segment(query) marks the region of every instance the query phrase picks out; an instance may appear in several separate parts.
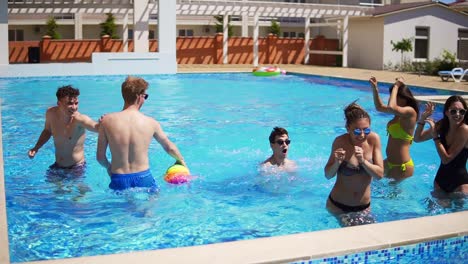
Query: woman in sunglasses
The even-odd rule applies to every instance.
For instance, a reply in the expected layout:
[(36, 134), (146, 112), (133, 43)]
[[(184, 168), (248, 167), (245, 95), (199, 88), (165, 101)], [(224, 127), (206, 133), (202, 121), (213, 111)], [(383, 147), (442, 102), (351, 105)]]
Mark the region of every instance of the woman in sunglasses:
[(326, 178), (330, 179), (337, 175), (336, 181), (327, 201), (327, 209), (340, 220), (341, 224), (346, 226), (371, 223), (375, 221), (370, 215), (370, 187), (372, 178), (382, 179), (383, 175), (383, 160), (381, 152), (381, 144), (379, 136), (370, 130), (371, 119), (367, 112), (357, 104), (353, 102), (344, 109), (347, 133), (341, 135), (335, 138), (329, 158), (324, 170)]
[[(454, 95), (448, 98), (445, 103), (443, 111), (443, 118), (436, 123), (430, 118), (434, 110), (434, 104), (430, 103), (426, 103), (426, 108), (417, 124), (414, 138), (416, 142), (420, 142), (433, 139), (437, 152), (441, 159), (441, 163), (437, 172), (434, 183), (434, 190), (442, 190), (447, 193), (460, 192), (468, 195), (468, 175), (466, 165), (468, 154), (468, 123), (467, 104), (461, 96)], [(424, 130), (425, 123), (429, 123), (429, 128)]]
[(372, 87), (374, 103), (377, 111), (385, 113), (393, 114), (394, 116), (387, 124), (388, 139), (386, 151), (387, 156), (384, 162), (385, 166), (385, 175), (396, 180), (402, 180), (413, 175), (414, 171), (414, 163), (410, 155), (409, 150), (413, 140), (413, 135), (416, 123), (419, 113), (418, 103), (407, 86), (403, 82), (403, 78), (398, 78), (394, 84), (390, 88), (390, 96), (387, 106), (383, 103), (380, 97), (376, 77), (371, 77), (369, 81)]

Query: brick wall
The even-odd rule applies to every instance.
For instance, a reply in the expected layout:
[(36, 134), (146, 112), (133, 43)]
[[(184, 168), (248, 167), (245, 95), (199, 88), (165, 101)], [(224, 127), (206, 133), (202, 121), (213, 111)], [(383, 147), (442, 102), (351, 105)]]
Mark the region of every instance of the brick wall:
[[(92, 52), (123, 52), (123, 41), (111, 39), (107, 36), (103, 36), (100, 40), (53, 40), (46, 36), (40, 41), (9, 42), (10, 63), (23, 63), (28, 62), (28, 48), (32, 46), (40, 47), (40, 62), (91, 62)], [(176, 42), (177, 58), (177, 64), (223, 64), (223, 35), (219, 33), (215, 36), (199, 37), (178, 37)], [(304, 38), (279, 38), (273, 35), (263, 38), (259, 38), (259, 64), (303, 64), (304, 58)], [(253, 64), (253, 38), (247, 37), (230, 37), (228, 43), (228, 64)], [(310, 48), (317, 50), (338, 50), (338, 40), (319, 37), (309, 41)], [(336, 55), (310, 54), (310, 64), (332, 66), (336, 65)], [(158, 48), (157, 40), (149, 40), (149, 52), (157, 52)], [(129, 39), (128, 48), (129, 53), (133, 51), (133, 41)]]

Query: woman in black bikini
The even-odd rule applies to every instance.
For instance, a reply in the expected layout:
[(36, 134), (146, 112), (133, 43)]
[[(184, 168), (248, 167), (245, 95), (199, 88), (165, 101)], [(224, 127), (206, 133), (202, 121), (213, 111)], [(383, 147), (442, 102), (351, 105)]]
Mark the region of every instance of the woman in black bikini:
[[(444, 106), (443, 114), (443, 118), (436, 123), (430, 118), (434, 110), (434, 106), (431, 102), (426, 104), (426, 108), (419, 121), (416, 130), (414, 140), (417, 142), (433, 139), (438, 154), (441, 159), (441, 163), (437, 172), (434, 183), (434, 187), (435, 191), (442, 190), (447, 193), (461, 192), (466, 195), (468, 194), (468, 173), (466, 168), (466, 164), (468, 156), (468, 123), (467, 104), (461, 96), (454, 95), (448, 98)], [(423, 129), (426, 122), (431, 126), (426, 130)]]
[[(347, 133), (341, 135), (335, 138), (329, 159), (325, 167), (325, 176), (330, 179), (337, 175), (336, 181), (327, 201), (327, 209), (340, 220), (343, 226), (370, 223), (374, 222), (374, 220), (365, 219), (370, 210), (370, 186), (372, 178), (382, 179), (384, 173), (380, 138), (377, 134), (371, 131), (370, 126), (371, 121), (368, 113), (357, 104), (353, 102), (345, 108), (344, 113), (345, 113)], [(349, 214), (356, 212), (361, 212), (356, 219), (351, 219), (354, 217)]]

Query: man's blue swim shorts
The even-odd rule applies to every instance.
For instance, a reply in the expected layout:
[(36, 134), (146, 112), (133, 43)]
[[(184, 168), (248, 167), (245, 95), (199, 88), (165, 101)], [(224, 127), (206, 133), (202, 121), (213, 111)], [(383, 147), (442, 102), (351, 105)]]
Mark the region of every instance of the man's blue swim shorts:
[(131, 188), (141, 188), (139, 187), (148, 188), (148, 192), (156, 192), (158, 188), (156, 182), (151, 173), (149, 169), (147, 170), (135, 173), (121, 174), (112, 174), (111, 178), (111, 182), (108, 187), (114, 190), (120, 191)]

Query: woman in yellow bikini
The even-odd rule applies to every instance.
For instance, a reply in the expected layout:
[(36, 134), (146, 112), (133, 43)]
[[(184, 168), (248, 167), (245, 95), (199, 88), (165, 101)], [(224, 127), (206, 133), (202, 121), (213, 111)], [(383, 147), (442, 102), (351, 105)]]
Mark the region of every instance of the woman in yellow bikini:
[(388, 139), (386, 150), (387, 157), (384, 162), (385, 168), (385, 176), (391, 178), (398, 180), (402, 180), (413, 175), (414, 171), (414, 164), (409, 152), (410, 147), (413, 141), (413, 135), (419, 112), (418, 104), (410, 90), (404, 83), (402, 78), (398, 78), (396, 82), (390, 87), (390, 96), (387, 106), (383, 103), (380, 97), (376, 77), (371, 77), (369, 81), (372, 87), (374, 103), (377, 111), (394, 115), (393, 119), (389, 121), (387, 125)]

